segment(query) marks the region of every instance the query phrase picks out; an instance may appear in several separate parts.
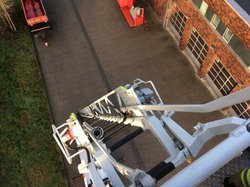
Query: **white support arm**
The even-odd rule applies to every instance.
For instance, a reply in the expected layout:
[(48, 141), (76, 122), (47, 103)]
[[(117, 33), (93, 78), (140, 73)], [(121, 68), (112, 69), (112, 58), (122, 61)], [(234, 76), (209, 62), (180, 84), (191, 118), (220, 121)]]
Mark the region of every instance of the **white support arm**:
[(169, 180), (160, 187), (173, 187), (177, 186), (188, 187), (193, 187), (199, 184), (231, 160), (241, 152), (250, 146), (250, 132), (248, 132), (245, 125), (242, 125), (230, 133), (230, 136), (225, 140), (216, 146), (204, 155), (194, 162), (185, 168)]
[(210, 122), (205, 124), (199, 124), (196, 126), (196, 130), (194, 134), (195, 135), (191, 135), (182, 128), (182, 127), (169, 117), (165, 115), (164, 114), (161, 118), (164, 123), (172, 134), (187, 148), (194, 158), (195, 157), (196, 157), (201, 149), (212, 137), (223, 134), (226, 134), (232, 131), (244, 123), (245, 120), (240, 118), (234, 117), (227, 118)]
[(229, 133), (243, 124), (244, 124), (245, 120), (240, 118), (234, 117), (229, 117), (231, 118), (227, 118), (210, 122), (203, 125), (199, 128), (197, 130), (198, 133), (193, 135), (195, 141), (193, 143), (191, 147), (189, 147), (189, 149), (193, 156), (196, 157), (204, 145), (206, 143), (212, 138), (218, 135), (227, 134)]
[(209, 102), (205, 104), (189, 105), (137, 105), (126, 107), (121, 108), (122, 111), (136, 110), (140, 110), (151, 111), (151, 110), (156, 111), (163, 111), (168, 112), (172, 111), (181, 112), (187, 112), (202, 113), (206, 113), (218, 110), (246, 101), (250, 100), (250, 86), (246, 88), (239, 91), (228, 95), (217, 99), (213, 101)]
[(169, 153), (169, 160), (171, 160), (177, 155), (179, 151), (172, 139), (166, 132), (161, 121), (157, 118), (155, 116), (151, 116), (142, 120), (142, 124), (143, 123), (145, 127), (143, 128), (150, 130), (157, 139), (168, 153)]

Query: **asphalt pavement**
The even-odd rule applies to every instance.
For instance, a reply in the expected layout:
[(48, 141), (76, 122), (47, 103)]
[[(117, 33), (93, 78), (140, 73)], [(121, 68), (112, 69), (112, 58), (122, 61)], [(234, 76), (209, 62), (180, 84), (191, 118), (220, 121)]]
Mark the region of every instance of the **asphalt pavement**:
[[(152, 17), (152, 13), (150, 7), (146, 7), (146, 12), (148, 21), (146, 24), (136, 28), (130, 28), (124, 18), (116, 1), (112, 0), (58, 0), (54, 1), (44, 0), (45, 5), (53, 31), (48, 35), (49, 47), (45, 47), (42, 42), (36, 39), (35, 43), (42, 73), (44, 80), (53, 117), (55, 124), (58, 125), (65, 122), (71, 112), (75, 112), (79, 109), (89, 104), (106, 93), (111, 89), (130, 83), (137, 78), (145, 80), (152, 80), (155, 84), (164, 102), (173, 104), (204, 103), (214, 99), (209, 91), (199, 79), (190, 63), (184, 55), (179, 51), (177, 46), (171, 35), (164, 30), (157, 20)], [(122, 158), (123, 162), (132, 167), (147, 170), (167, 157), (166, 154), (149, 132), (145, 133), (115, 152), (114, 156), (119, 159)], [(199, 122), (205, 122), (223, 117), (220, 112), (205, 114), (176, 114), (174, 119), (181, 124), (191, 133), (192, 127)], [(78, 175), (78, 173), (75, 160), (72, 166), (65, 163), (65, 165), (70, 186), (80, 186), (84, 184), (79, 180), (71, 180)]]

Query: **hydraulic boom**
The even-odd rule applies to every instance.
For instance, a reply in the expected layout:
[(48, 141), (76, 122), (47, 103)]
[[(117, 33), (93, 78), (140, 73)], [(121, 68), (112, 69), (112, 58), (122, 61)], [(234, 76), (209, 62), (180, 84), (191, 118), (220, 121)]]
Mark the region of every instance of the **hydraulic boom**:
[[(158, 181), (186, 161), (190, 161), (192, 158), (196, 157), (205, 143), (215, 136), (222, 134), (228, 134), (228, 138), (219, 144), (164, 183), (162, 187), (192, 186), (196, 186), (248, 147), (250, 146), (250, 120), (243, 119), (236, 117), (231, 117), (209, 122), (205, 124), (198, 123), (194, 128), (194, 133), (190, 134), (171, 118), (175, 112), (193, 112), (204, 113), (222, 109), (244, 101), (250, 100), (250, 87), (229, 95), (201, 105), (164, 105), (161, 98), (152, 82), (137, 79), (130, 85), (120, 86), (94, 102), (88, 106), (81, 109), (76, 113), (72, 113), (69, 119), (63, 124), (57, 127), (52, 125), (53, 131), (53, 135), (68, 162), (71, 163), (73, 158), (77, 156), (81, 158), (78, 167), (79, 173), (83, 175), (85, 186), (101, 187), (110, 186), (120, 187), (124, 186), (123, 182), (118, 174), (125, 176), (131, 183), (130, 187), (152, 187), (156, 186)], [(168, 158), (162, 161), (151, 169), (147, 171), (131, 168), (115, 160), (111, 153), (147, 130), (151, 131), (168, 154)], [(119, 137), (120, 134), (130, 127), (134, 129), (131, 133), (117, 140), (111, 145), (107, 147), (107, 142)]]

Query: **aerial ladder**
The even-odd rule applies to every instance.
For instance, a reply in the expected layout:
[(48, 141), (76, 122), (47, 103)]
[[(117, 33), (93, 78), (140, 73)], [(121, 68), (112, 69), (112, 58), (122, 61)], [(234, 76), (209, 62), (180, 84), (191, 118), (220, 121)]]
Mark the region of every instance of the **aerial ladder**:
[[(80, 157), (80, 162), (77, 169), (82, 176), (86, 187), (106, 187), (108, 186), (121, 187), (125, 185), (120, 177), (122, 175), (130, 181), (130, 187), (153, 187), (157, 186), (157, 182), (187, 160), (190, 164), (161, 185), (163, 187), (195, 186), (199, 184), (243, 151), (250, 146), (250, 119), (243, 119), (236, 117), (229, 117), (209, 122), (203, 124), (199, 123), (195, 124), (193, 134), (190, 134), (175, 121), (172, 118), (175, 112), (206, 113), (229, 107), (235, 104), (250, 100), (250, 87), (244, 89), (226, 96), (219, 98), (205, 104), (169, 105), (165, 105), (152, 82), (136, 79), (133, 83), (118, 87), (89, 105), (81, 109), (76, 113), (72, 113), (66, 123), (59, 126), (52, 125), (53, 135), (67, 161), (71, 164), (74, 157)], [(163, 148), (168, 154), (169, 157), (147, 171), (131, 168), (117, 161), (111, 154), (122, 146), (147, 130), (151, 131)], [(228, 137), (193, 162), (189, 162), (198, 155), (204, 144), (214, 137), (222, 134), (228, 134)], [(122, 131), (132, 127), (133, 131), (129, 134), (124, 135), (117, 140)], [(107, 142), (113, 143), (107, 147)]]

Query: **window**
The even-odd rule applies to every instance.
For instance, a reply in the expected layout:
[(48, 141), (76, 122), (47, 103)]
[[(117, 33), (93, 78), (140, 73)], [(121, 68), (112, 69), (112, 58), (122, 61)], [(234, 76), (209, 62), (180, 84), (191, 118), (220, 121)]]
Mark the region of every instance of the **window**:
[(223, 36), (223, 38), (227, 41), (225, 42), (229, 43), (233, 35), (233, 33), (227, 28), (224, 33)]
[(186, 21), (187, 21), (187, 19), (184, 14), (180, 11), (175, 12), (177, 13), (172, 14), (171, 19), (170, 17), (170, 21), (173, 26), (180, 36), (182, 36), (182, 35)]
[[(225, 25), (220, 19), (218, 15), (213, 12), (213, 11), (204, 0), (192, 0), (194, 4), (198, 7), (202, 15), (206, 17), (206, 18), (212, 25), (222, 37), (225, 41), (227, 43), (228, 43), (241, 60), (245, 63), (248, 68), (250, 69), (250, 52), (249, 50), (245, 48), (244, 44), (235, 37), (234, 36), (234, 35)], [(189, 41), (189, 46), (188, 46), (193, 53), (193, 49), (194, 41)], [(194, 55), (195, 56), (200, 56), (195, 53)], [(202, 61), (200, 58), (198, 61)], [(179, 32), (177, 28), (177, 32)]]
[(226, 27), (223, 23), (223, 22), (220, 21), (217, 27), (216, 28), (216, 29), (220, 35), (223, 35), (224, 31), (225, 33)]
[(205, 15), (208, 8), (208, 6), (206, 2), (204, 1), (203, 0), (200, 8), (200, 12), (201, 10), (202, 15)]
[[(215, 62), (210, 69), (208, 73), (209, 76), (216, 86), (224, 96), (230, 94), (231, 92), (237, 84), (237, 83), (230, 73), (227, 70), (219, 60), (216, 60)], [(239, 117), (247, 119), (250, 118), (250, 101), (248, 101), (246, 102), (240, 103), (233, 106), (232, 107), (233, 109)]]
[(205, 16), (209, 22), (211, 20), (214, 14), (213, 10), (209, 7), (208, 8), (206, 12)]
[(247, 66), (250, 66), (250, 51), (246, 49), (244, 45), (239, 39), (234, 36), (233, 36), (229, 42), (229, 45), (242, 60)]
[(214, 14), (211, 21), (212, 25), (216, 28), (218, 25), (220, 21), (220, 18), (215, 14)]
[(237, 104), (233, 106), (232, 107), (238, 116), (245, 119), (249, 119), (250, 117), (250, 101), (246, 101), (248, 102), (242, 102), (244, 103)]
[(230, 93), (237, 84), (237, 83), (235, 80), (228, 71), (222, 64), (219, 60), (216, 60), (215, 62), (210, 69), (208, 73), (209, 76), (216, 86), (220, 91), (223, 94), (221, 95), (226, 95)]
[(193, 0), (193, 2), (196, 6), (196, 7), (200, 8), (202, 1), (203, 0)]
[(197, 31), (193, 30), (191, 34), (191, 36), (189, 40), (188, 45), (187, 45), (190, 50), (194, 56), (198, 61), (201, 65), (206, 56), (208, 52), (208, 46), (203, 39), (199, 34)]

